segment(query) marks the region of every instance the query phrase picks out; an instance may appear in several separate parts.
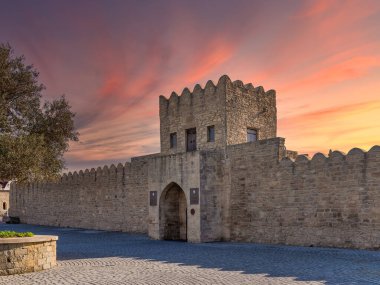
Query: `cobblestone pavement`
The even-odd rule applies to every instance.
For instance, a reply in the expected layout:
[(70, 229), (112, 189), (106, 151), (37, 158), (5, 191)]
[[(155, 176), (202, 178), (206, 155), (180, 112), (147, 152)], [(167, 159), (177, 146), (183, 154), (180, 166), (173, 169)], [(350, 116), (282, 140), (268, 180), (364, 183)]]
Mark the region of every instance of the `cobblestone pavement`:
[(12, 225), (0, 224), (0, 230), (32, 231), (37, 234), (59, 235), (57, 250), (58, 266), (53, 269), (41, 272), (10, 276), (0, 276), (0, 284), (18, 284), (22, 285), (35, 284), (152, 284), (305, 284), (380, 284), (380, 251), (373, 251), (317, 248), (231, 243), (221, 243), (191, 244), (182, 242), (154, 241), (143, 235), (134, 235), (122, 233), (63, 228), (22, 225)]

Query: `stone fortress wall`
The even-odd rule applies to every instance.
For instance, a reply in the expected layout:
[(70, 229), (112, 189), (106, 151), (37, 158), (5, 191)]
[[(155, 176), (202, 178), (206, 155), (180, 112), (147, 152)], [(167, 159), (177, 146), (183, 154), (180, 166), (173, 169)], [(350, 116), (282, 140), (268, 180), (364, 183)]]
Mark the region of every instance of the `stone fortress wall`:
[[(201, 181), (201, 203), (204, 207), (201, 219), (203, 240), (221, 240), (314, 246), (329, 246), (359, 248), (380, 248), (380, 147), (376, 146), (367, 152), (354, 148), (346, 155), (336, 151), (329, 156), (318, 153), (311, 159), (301, 155), (294, 161), (285, 156), (283, 138), (276, 138), (251, 143), (229, 146), (226, 157), (218, 151), (201, 153), (201, 168), (205, 174)], [(35, 184), (25, 187), (13, 186), (11, 197), (11, 215), (20, 217), (22, 223), (146, 233), (147, 229), (148, 187), (146, 177), (149, 158), (133, 160), (127, 164), (65, 175), (58, 184)]]
[[(151, 190), (157, 191), (158, 198), (172, 181), (178, 184), (186, 194), (188, 223), (187, 236), (190, 241), (215, 241), (220, 240), (287, 244), (309, 246), (326, 246), (360, 248), (380, 248), (380, 146), (375, 146), (367, 152), (354, 148), (346, 155), (336, 151), (327, 156), (319, 153), (314, 155), (312, 159), (285, 149), (285, 139), (276, 137), (276, 111), (274, 90), (265, 92), (261, 87), (254, 88), (239, 81), (232, 82), (224, 75), (216, 85), (208, 82), (204, 91), (197, 85), (192, 93), (185, 89), (182, 96), (172, 95), (169, 100), (160, 96), (161, 143), (162, 151), (158, 154), (134, 158), (126, 164), (83, 171), (63, 176), (60, 182), (54, 184), (12, 185), (10, 216), (19, 216), (23, 223), (145, 233), (149, 232), (152, 238), (158, 238), (159, 206), (148, 205)], [(197, 151), (185, 152), (185, 129), (197, 127)], [(205, 130), (209, 124), (215, 124), (216, 136), (214, 145), (207, 143)], [(189, 190), (194, 187), (199, 188), (200, 205), (189, 205)], [(246, 143), (246, 127), (258, 129), (259, 141)], [(170, 149), (168, 137), (171, 132), (179, 132), (177, 149)], [(216, 103), (215, 110), (209, 111), (202, 106), (211, 106), (212, 102)], [(187, 114), (182, 105), (192, 109)], [(195, 210), (195, 215), (190, 216), (190, 209)], [(194, 117), (190, 112), (198, 112)]]
[(285, 156), (284, 147), (284, 139), (278, 138), (260, 142), (230, 146), (228, 150), (231, 180), (230, 210), (231, 240), (238, 241), (295, 245), (361, 248), (380, 248), (380, 146), (373, 147), (367, 152), (355, 148), (344, 154), (338, 151), (334, 151), (328, 156), (318, 153), (310, 159), (303, 155), (299, 155), (294, 161)]
[(65, 174), (58, 183), (34, 183), (26, 185), (12, 184), (10, 215), (20, 217), (21, 222), (30, 224), (97, 229), (143, 233), (147, 233), (147, 223), (146, 223), (148, 200), (146, 189), (147, 181), (147, 160), (136, 158), (124, 165), (120, 164), (94, 169)]

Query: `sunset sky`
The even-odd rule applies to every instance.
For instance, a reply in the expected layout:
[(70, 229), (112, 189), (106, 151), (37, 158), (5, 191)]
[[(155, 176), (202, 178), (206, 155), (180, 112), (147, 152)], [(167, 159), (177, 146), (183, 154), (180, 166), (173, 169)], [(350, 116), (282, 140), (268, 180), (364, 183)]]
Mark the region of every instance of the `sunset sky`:
[(287, 149), (304, 153), (327, 152), (331, 149), (347, 152), (355, 146), (367, 150), (372, 146), (380, 143), (380, 0), (339, 1), (178, 1), (72, 0), (58, 1), (26, 0), (3, 1), (0, 7), (0, 42), (9, 42), (19, 55), (24, 54), (28, 63), (32, 63), (40, 72), (40, 80), (47, 88), (43, 94), (47, 100), (65, 94), (76, 113), (76, 126), (81, 134), (79, 143), (74, 143), (66, 155), (67, 167), (72, 170), (126, 161), (133, 156), (159, 152), (158, 95), (169, 97), (172, 91), (179, 93), (187, 86), (191, 91), (197, 82), (203, 87), (209, 78), (216, 83), (221, 75), (227, 74), (230, 78), (277, 91), (278, 125), (278, 136), (286, 138)]

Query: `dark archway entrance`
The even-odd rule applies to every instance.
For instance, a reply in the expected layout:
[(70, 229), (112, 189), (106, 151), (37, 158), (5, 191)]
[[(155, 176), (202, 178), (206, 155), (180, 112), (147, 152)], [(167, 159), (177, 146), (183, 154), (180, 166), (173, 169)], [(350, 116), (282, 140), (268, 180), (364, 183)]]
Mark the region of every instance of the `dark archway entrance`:
[(160, 239), (171, 240), (180, 240), (187, 241), (187, 206), (186, 197), (184, 192), (179, 185), (175, 183), (170, 183), (165, 189), (161, 195), (160, 200), (159, 210), (160, 220)]

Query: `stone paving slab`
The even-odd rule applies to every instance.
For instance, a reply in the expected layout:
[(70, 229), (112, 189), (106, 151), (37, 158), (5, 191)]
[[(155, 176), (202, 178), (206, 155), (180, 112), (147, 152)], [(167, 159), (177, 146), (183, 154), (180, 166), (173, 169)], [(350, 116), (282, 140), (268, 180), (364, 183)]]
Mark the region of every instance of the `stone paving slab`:
[(58, 267), (41, 272), (19, 275), (0, 277), (0, 284), (108, 284), (244, 284), (380, 284), (380, 251), (374, 251), (299, 247), (237, 243), (219, 243), (191, 244), (182, 242), (154, 241), (143, 235), (134, 235), (123, 233), (25, 225), (10, 225), (0, 224), (0, 230), (31, 231), (38, 234), (58, 235), (57, 251)]

